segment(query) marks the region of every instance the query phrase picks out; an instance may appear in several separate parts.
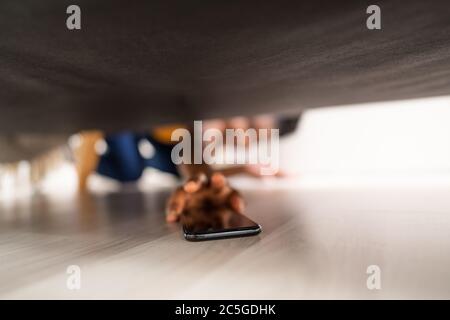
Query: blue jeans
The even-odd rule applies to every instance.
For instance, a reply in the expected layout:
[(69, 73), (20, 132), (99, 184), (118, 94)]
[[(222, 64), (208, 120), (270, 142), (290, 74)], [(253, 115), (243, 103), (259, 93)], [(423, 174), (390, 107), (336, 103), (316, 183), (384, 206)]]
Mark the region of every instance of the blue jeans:
[[(177, 169), (171, 160), (171, 155), (172, 145), (164, 144), (157, 141), (147, 134), (139, 134), (131, 132), (124, 132), (116, 134), (109, 135), (105, 138), (108, 148), (104, 155), (101, 156), (97, 169), (99, 174), (112, 178), (121, 182), (129, 182), (138, 180), (146, 167), (151, 167), (179, 176)], [(153, 155), (150, 159), (144, 158), (139, 151), (139, 144), (142, 139), (146, 139), (153, 146), (155, 151)]]

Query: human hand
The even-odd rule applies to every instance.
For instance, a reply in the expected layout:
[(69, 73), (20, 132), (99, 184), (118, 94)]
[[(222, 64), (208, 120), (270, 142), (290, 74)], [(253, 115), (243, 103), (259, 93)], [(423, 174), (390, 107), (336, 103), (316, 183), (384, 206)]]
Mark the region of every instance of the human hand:
[(208, 177), (204, 174), (199, 175), (186, 181), (183, 186), (176, 189), (169, 198), (166, 207), (166, 222), (178, 222), (184, 212), (188, 212), (217, 209), (229, 208), (238, 213), (243, 213), (244, 209), (244, 202), (240, 194), (234, 189), (230, 187), (224, 175), (217, 172)]

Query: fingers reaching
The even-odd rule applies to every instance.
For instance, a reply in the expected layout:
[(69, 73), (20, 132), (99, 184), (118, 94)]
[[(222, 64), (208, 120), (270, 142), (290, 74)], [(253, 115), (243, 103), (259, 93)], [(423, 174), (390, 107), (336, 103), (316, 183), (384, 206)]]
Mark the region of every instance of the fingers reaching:
[(211, 176), (210, 181), (212, 189), (216, 190), (220, 190), (224, 188), (227, 184), (227, 182), (225, 176), (221, 173), (217, 172)]
[(183, 211), (185, 207), (186, 201), (186, 194), (183, 188), (178, 188), (172, 195), (169, 199), (166, 208), (166, 221), (169, 222), (175, 222), (179, 220), (180, 216)]
[(243, 213), (245, 208), (245, 204), (242, 197), (237, 191), (233, 190), (230, 194), (228, 199), (228, 203), (231, 208), (232, 209), (238, 213), (244, 214)]
[(224, 175), (216, 172), (208, 178), (205, 174), (201, 174), (189, 180), (182, 186), (175, 190), (170, 197), (167, 203), (166, 210), (166, 222), (176, 222), (180, 220), (181, 216), (188, 212), (203, 212), (202, 210), (220, 210), (227, 208), (231, 209), (236, 212), (242, 214), (244, 211), (244, 202), (240, 194), (229, 185)]
[(184, 184), (183, 188), (185, 192), (190, 193), (194, 193), (201, 189), (207, 182), (207, 178), (205, 174), (202, 173), (190, 179)]

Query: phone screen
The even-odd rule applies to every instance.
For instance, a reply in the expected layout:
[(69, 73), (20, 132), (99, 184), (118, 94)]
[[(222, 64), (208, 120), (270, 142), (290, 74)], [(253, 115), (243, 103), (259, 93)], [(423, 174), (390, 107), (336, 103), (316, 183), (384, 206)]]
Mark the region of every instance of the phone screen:
[(253, 235), (258, 233), (262, 230), (258, 224), (247, 217), (232, 210), (227, 208), (216, 208), (209, 210), (192, 210), (184, 213), (181, 219), (183, 226), (185, 237), (189, 240), (204, 240), (208, 239), (232, 237)]

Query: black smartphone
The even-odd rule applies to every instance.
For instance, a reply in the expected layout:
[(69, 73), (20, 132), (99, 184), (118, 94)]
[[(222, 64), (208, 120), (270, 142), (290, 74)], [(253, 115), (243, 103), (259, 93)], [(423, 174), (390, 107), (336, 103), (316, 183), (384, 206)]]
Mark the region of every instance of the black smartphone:
[(258, 224), (247, 217), (232, 210), (227, 208), (220, 209), (198, 210), (183, 213), (181, 221), (183, 225), (184, 238), (191, 241), (197, 241), (219, 239), (249, 236), (255, 235), (260, 233), (262, 229)]

